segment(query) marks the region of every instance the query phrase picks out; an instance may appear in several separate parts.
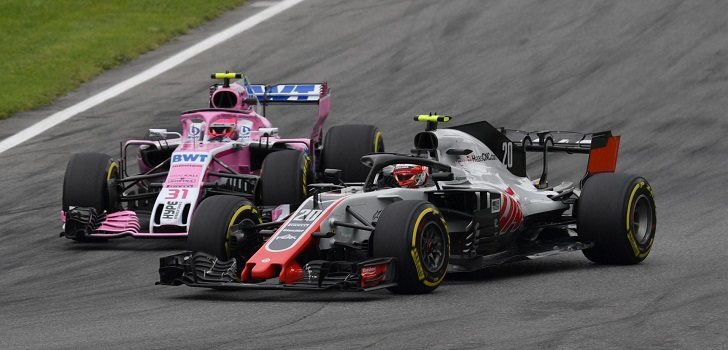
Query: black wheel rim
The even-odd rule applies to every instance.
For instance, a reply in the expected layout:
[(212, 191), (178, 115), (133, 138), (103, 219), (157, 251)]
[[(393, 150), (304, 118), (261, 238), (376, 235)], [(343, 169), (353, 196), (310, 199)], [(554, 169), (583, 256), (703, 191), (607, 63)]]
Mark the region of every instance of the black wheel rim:
[(632, 209), (632, 233), (639, 244), (644, 244), (648, 242), (651, 235), (653, 223), (653, 208), (652, 203), (645, 194), (641, 194), (634, 202)]
[(228, 228), (228, 234), (224, 243), (225, 254), (226, 253), (228, 257), (233, 257), (236, 255), (232, 250), (231, 237), (235, 234), (244, 233), (246, 228), (252, 227), (256, 224), (251, 218), (241, 215), (234, 220), (232, 225)]
[(419, 248), (423, 265), (426, 270), (432, 273), (437, 273), (442, 269), (445, 258), (445, 234), (441, 227), (435, 222), (429, 222), (423, 229), (420, 241)]

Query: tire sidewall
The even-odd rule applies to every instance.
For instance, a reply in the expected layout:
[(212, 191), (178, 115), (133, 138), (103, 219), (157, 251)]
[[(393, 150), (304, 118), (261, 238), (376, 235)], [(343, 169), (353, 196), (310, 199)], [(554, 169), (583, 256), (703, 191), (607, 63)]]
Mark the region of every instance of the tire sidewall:
[[(649, 254), (654, 240), (656, 228), (656, 214), (653, 190), (644, 178), (636, 178), (633, 182), (630, 187), (628, 199), (624, 209), (625, 215), (625, 219), (626, 235), (629, 246), (633, 253), (635, 258), (642, 260)], [(648, 229), (646, 238), (641, 243), (633, 229), (632, 221), (634, 216), (634, 211), (636, 204), (636, 200), (642, 196), (647, 199), (652, 209), (651, 214), (651, 227)]]
[[(405, 200), (392, 203), (384, 209), (377, 223), (377, 227), (372, 237), (372, 255), (376, 257), (391, 257), (396, 259), (395, 263), (397, 268), (397, 286), (388, 289), (397, 293), (427, 293), (438, 287), (442, 282), (446, 273), (450, 254), (449, 248), (450, 244), (446, 223), (439, 210), (430, 203), (423, 201)], [(436, 225), (444, 237), (444, 253), (442, 265), (435, 272), (425, 268), (424, 255), (422, 248), (423, 232), (429, 225)]]
[[(433, 205), (422, 205), (413, 214), (410, 219), (410, 224), (407, 233), (407, 245), (409, 252), (409, 261), (406, 263), (411, 270), (415, 272), (418, 282), (429, 288), (434, 288), (440, 285), (444, 278), (447, 270), (447, 263), (442, 264), (439, 269), (432, 271), (425, 267), (424, 256), (424, 252), (421, 250), (424, 230), (431, 225), (437, 226), (447, 242), (447, 247), (449, 247), (449, 237), (444, 219)], [(449, 249), (446, 248), (444, 261), (447, 262), (449, 258)]]

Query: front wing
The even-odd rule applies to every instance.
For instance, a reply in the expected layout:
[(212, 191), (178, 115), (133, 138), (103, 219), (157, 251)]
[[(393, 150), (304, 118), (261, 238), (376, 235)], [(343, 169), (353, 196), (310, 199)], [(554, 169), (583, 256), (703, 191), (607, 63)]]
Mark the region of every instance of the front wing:
[(220, 289), (256, 289), (279, 290), (333, 290), (356, 291), (371, 291), (396, 286), (396, 271), (394, 258), (375, 258), (358, 262), (314, 260), (304, 265), (302, 277), (293, 284), (283, 284), (276, 278), (254, 283), (240, 281), (240, 271), (236, 260), (232, 259), (224, 261), (206, 253), (191, 251), (160, 258), (160, 281), (156, 284), (175, 286), (182, 285)]

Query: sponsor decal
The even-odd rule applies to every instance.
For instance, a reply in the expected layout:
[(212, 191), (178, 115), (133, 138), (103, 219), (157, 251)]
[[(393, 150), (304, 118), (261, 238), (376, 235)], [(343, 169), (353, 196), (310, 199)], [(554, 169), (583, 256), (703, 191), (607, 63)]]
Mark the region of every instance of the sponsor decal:
[(249, 141), (251, 137), (252, 125), (254, 124), (250, 121), (244, 120), (239, 120), (239, 128), (238, 139), (242, 141)]
[(188, 132), (188, 140), (190, 140), (199, 141), (200, 139), (202, 127), (202, 123), (194, 123), (190, 125)]
[(311, 222), (305, 220), (306, 216), (310, 214), (311, 209), (301, 209), (291, 221), (287, 223), (279, 233), (275, 237), (268, 246), (270, 250), (284, 250), (290, 247), (301, 237), (311, 224)]
[(192, 153), (182, 153), (178, 154), (173, 154), (172, 159), (172, 163), (204, 163), (209, 155), (208, 154)]
[(161, 218), (165, 220), (176, 220), (179, 215), (181, 203), (177, 201), (167, 201), (163, 208)]
[(483, 152), (479, 155), (468, 154), (464, 156), (458, 157), (457, 162), (459, 165), (463, 165), (463, 163), (477, 163), (495, 160), (498, 160), (498, 158), (495, 154), (488, 152)]
[(501, 199), (499, 198), (495, 198), (491, 199), (491, 213), (496, 213), (500, 212), (501, 206)]
[[(321, 204), (330, 203), (322, 209), (302, 208), (296, 211), (280, 229), (268, 241), (265, 247), (267, 251), (274, 252), (283, 251), (295, 246), (298, 241), (308, 232), (318, 229), (321, 222), (325, 216), (334, 208), (333, 204), (344, 199), (342, 198), (336, 200), (322, 201)], [(307, 203), (311, 203), (310, 198)]]
[(360, 272), (361, 278), (360, 285), (362, 288), (366, 288), (373, 287), (380, 284), (385, 278), (387, 270), (387, 264), (381, 264), (379, 265), (362, 267)]

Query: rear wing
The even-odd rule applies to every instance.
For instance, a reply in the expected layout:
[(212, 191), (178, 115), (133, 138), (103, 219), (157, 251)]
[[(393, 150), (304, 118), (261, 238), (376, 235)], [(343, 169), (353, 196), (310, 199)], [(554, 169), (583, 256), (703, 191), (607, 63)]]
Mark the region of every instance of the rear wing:
[(329, 96), (329, 90), (326, 82), (321, 83), (313, 83), (279, 84), (268, 85), (262, 84), (252, 84), (248, 86), (248, 94), (256, 96), (258, 100), (262, 105), (273, 104), (319, 104)]
[(548, 187), (547, 177), (548, 173), (548, 154), (554, 152), (588, 154), (589, 158), (587, 168), (586, 177), (597, 173), (612, 172), (616, 170), (620, 136), (612, 135), (611, 131), (606, 131), (587, 133), (548, 130), (544, 131), (526, 131), (493, 127), (485, 121), (451, 127), (453, 128), (468, 133), (487, 145), (514, 175), (526, 177), (526, 152), (543, 152), (543, 171), (539, 180), (537, 187), (542, 188)]
[(620, 136), (612, 135), (611, 130), (591, 133), (583, 133), (568, 131), (546, 131), (530, 132), (501, 128), (501, 132), (517, 147), (526, 152), (543, 152), (543, 171), (537, 187), (548, 187), (547, 175), (548, 171), (547, 163), (548, 153), (553, 152), (588, 154), (589, 158), (585, 178), (598, 173), (612, 172), (616, 170)]
[(330, 90), (326, 81), (321, 83), (315, 83), (275, 84), (271, 85), (261, 84), (252, 84), (248, 85), (248, 93), (255, 96), (262, 107), (262, 116), (266, 117), (266, 106), (278, 104), (284, 105), (314, 104), (318, 105), (318, 118), (311, 132), (310, 139), (320, 143), (323, 125), (327, 118), (330, 112)]

